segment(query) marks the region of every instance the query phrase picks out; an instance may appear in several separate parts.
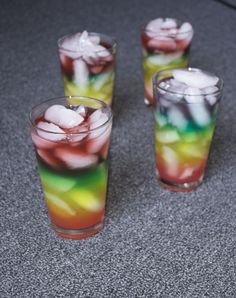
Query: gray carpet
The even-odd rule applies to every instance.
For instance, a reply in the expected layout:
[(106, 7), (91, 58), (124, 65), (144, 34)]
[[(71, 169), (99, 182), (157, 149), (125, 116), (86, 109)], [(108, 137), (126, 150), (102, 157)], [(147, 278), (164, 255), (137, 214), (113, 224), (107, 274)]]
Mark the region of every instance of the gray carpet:
[[(236, 20), (236, 11), (212, 0), (175, 0), (116, 1), (104, 0), (64, 1), (60, 0), (44, 1), (14, 1), (1, 0), (0, 19), (0, 53), (1, 57), (0, 110), (0, 162), (1, 170), (0, 189), (1, 193), (0, 210), (1, 235), (0, 240), (0, 297), (167, 297), (236, 297), (236, 169), (236, 109), (235, 98), (236, 40), (235, 36)], [(27, 125), (27, 115), (32, 106), (45, 99), (62, 95), (63, 91), (57, 56), (57, 39), (64, 34), (85, 29), (115, 36), (119, 44), (115, 101), (113, 106), (115, 117), (110, 156), (110, 178), (105, 227), (101, 233), (82, 241), (65, 240), (58, 237), (49, 229), (33, 150)], [(155, 174), (152, 119), (149, 110), (143, 106), (143, 91), (139, 41), (140, 25), (157, 16), (170, 16), (189, 21), (194, 25), (195, 33), (191, 55), (191, 65), (220, 74), (225, 80), (224, 96), (221, 106), (216, 134), (204, 184), (196, 191), (188, 194), (172, 193), (161, 188), (157, 183)]]

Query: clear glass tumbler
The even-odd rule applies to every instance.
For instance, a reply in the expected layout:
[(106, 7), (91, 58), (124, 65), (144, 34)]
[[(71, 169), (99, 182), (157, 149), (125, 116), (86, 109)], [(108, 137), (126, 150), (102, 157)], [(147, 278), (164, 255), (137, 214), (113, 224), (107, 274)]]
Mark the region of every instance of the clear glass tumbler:
[(187, 67), (189, 62), (189, 54), (191, 43), (193, 36), (193, 29), (190, 23), (186, 22), (182, 22), (178, 20), (170, 18), (157, 18), (147, 23), (143, 28), (141, 35), (141, 39), (143, 59), (144, 92), (144, 101), (147, 105), (151, 105), (153, 102), (152, 77), (157, 72), (167, 68)]
[(153, 77), (154, 97), (154, 103), (153, 108), (155, 127), (155, 138), (156, 168), (159, 181), (164, 187), (174, 191), (190, 191), (196, 188), (202, 182), (214, 132), (216, 121), (217, 111), (222, 95), (223, 81), (218, 77), (208, 72), (192, 68), (186, 69), (170, 69), (161, 71)]
[(103, 225), (106, 198), (108, 174), (108, 152), (112, 127), (112, 113), (110, 108), (104, 103), (98, 100), (86, 97), (62, 97), (46, 101), (33, 108), (30, 114), (30, 126), (32, 139), (36, 154), (41, 182), (51, 224), (54, 231), (59, 235), (67, 238), (80, 239), (93, 235), (102, 229)]
[(81, 95), (99, 99), (109, 105), (113, 104), (112, 103), (115, 75), (115, 67), (116, 43), (114, 39), (106, 35), (98, 33), (89, 33), (85, 31), (83, 32), (65, 36), (59, 39), (58, 42), (59, 57), (64, 85), (64, 91), (66, 96), (76, 96)]

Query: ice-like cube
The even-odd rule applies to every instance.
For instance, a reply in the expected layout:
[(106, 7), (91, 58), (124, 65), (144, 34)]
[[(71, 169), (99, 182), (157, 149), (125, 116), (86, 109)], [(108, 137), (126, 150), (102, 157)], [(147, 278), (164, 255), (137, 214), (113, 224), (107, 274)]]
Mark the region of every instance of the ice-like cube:
[(187, 126), (188, 122), (185, 118), (184, 114), (177, 108), (175, 107), (171, 107), (168, 112), (168, 117), (169, 123), (176, 127), (177, 129), (184, 130)]
[(72, 128), (80, 124), (84, 121), (84, 119), (81, 115), (70, 109), (65, 108), (64, 106), (58, 105), (53, 105), (47, 109), (44, 116), (46, 120), (55, 124), (63, 128)]
[(176, 28), (177, 26), (177, 24), (175, 20), (173, 19), (168, 18), (164, 20), (161, 25), (161, 29), (167, 29)]
[(186, 88), (184, 92), (185, 94), (185, 98), (188, 103), (202, 103), (204, 100), (204, 95), (203, 97), (201, 89), (193, 87), (189, 87), (187, 88)]
[(57, 195), (49, 192), (44, 192), (47, 203), (49, 206), (50, 209), (50, 205), (57, 206), (55, 207), (62, 211), (62, 212), (59, 213), (62, 217), (67, 216), (65, 217), (70, 216), (68, 217), (74, 216), (76, 215), (76, 211), (74, 209), (73, 210), (69, 204), (68, 204), (61, 198)]
[(163, 19), (162, 18), (159, 18), (155, 19), (149, 22), (146, 27), (147, 33), (150, 37), (152, 37), (156, 36), (156, 33), (160, 31), (162, 23), (163, 23)]
[(207, 87), (203, 89), (202, 88), (202, 93), (205, 94), (205, 97), (207, 101), (210, 105), (214, 105), (218, 99), (219, 93), (218, 95), (219, 89), (217, 86), (209, 86), (211, 87)]
[(108, 120), (108, 117), (106, 113), (101, 111), (102, 110), (98, 109), (96, 111), (92, 113), (89, 117), (90, 127), (90, 129), (94, 129), (95, 128), (102, 125), (103, 124)]
[(56, 143), (49, 141), (43, 138), (36, 134), (37, 133), (32, 132), (31, 134), (32, 140), (34, 144), (37, 148), (46, 149), (52, 148), (57, 145), (56, 144)]
[(74, 70), (75, 82), (79, 88), (86, 88), (86, 87), (89, 82), (89, 71), (87, 65), (82, 59), (78, 59), (73, 61)]
[(184, 39), (191, 41), (191, 40), (193, 36), (193, 29), (191, 24), (187, 22), (186, 22), (182, 24), (178, 30), (177, 37), (177, 38), (181, 40)]
[(108, 117), (106, 113), (102, 112), (100, 111), (102, 110), (97, 110), (91, 115), (89, 119), (90, 125), (90, 129), (92, 130), (89, 135), (89, 138), (92, 139), (100, 137), (103, 138), (101, 137), (107, 138), (106, 133), (104, 137), (103, 135), (107, 130), (107, 125), (103, 125), (108, 121)]
[(210, 120), (210, 116), (208, 111), (206, 107), (204, 102), (200, 103), (193, 103), (188, 105), (189, 110), (193, 119), (197, 125), (201, 126), (205, 126), (209, 124)]
[(176, 50), (176, 43), (174, 39), (169, 37), (162, 36), (160, 35), (161, 36), (156, 36), (156, 37), (149, 40), (148, 42), (148, 46), (152, 48), (157, 49), (161, 51), (171, 51)]
[(217, 81), (218, 83), (218, 78), (214, 76), (205, 74), (201, 71), (197, 71), (177, 70), (173, 70), (172, 74), (176, 80), (184, 83), (190, 87), (198, 88), (202, 89), (207, 87), (216, 85)]
[(93, 59), (98, 57), (98, 52), (100, 53), (101, 52), (102, 57), (106, 57), (111, 55), (110, 54), (106, 48), (99, 44), (100, 42), (100, 37), (98, 36), (89, 36), (88, 32), (86, 31), (81, 32), (83, 33), (79, 33), (71, 37), (65, 39), (62, 45), (63, 49), (64, 49), (68, 50), (66, 51), (61, 50), (66, 53), (66, 55), (74, 59), (82, 57), (85, 61), (89, 63), (93, 63)]
[(72, 152), (61, 148), (57, 148), (55, 151), (55, 153), (59, 159), (60, 158), (66, 164), (68, 168), (72, 169), (83, 168), (89, 167), (97, 163), (98, 159), (99, 158), (95, 155), (89, 154), (84, 154), (76, 152)]
[(98, 45), (99, 43), (100, 45), (100, 37), (95, 35), (91, 35), (90, 37), (89, 35), (89, 38), (91, 42)]
[(61, 52), (67, 56), (73, 59), (76, 59), (80, 57), (81, 57), (82, 52), (78, 51), (80, 36), (82, 34), (78, 33), (71, 37), (66, 38), (63, 42)]
[(184, 93), (186, 89), (188, 86), (185, 84), (174, 79), (170, 79), (169, 82), (170, 87), (169, 88), (168, 90), (172, 92), (179, 93)]
[(40, 149), (38, 147), (37, 152), (38, 154), (45, 163), (49, 165), (53, 168), (58, 169), (59, 167), (57, 160), (54, 158), (52, 154), (47, 151), (48, 150)]
[(108, 126), (106, 126), (95, 131), (90, 133), (90, 141), (88, 142), (87, 151), (89, 153), (96, 153), (103, 147), (105, 143), (107, 143), (110, 137), (112, 128), (111, 124)]
[(49, 123), (41, 121), (37, 124), (37, 132), (39, 136), (45, 139), (52, 141), (58, 141), (62, 140), (66, 138), (65, 132), (59, 127), (56, 125), (52, 123)]
[(87, 110), (85, 106), (81, 104), (80, 106), (79, 104), (79, 106), (76, 110), (77, 113), (83, 117), (85, 117), (86, 116)]
[(181, 52), (172, 53), (160, 54), (152, 55), (148, 57), (148, 61), (152, 64), (157, 65), (165, 65), (170, 63), (177, 59), (179, 59), (183, 54), (182, 50)]
[(81, 141), (88, 136), (88, 125), (86, 122), (85, 124), (77, 126), (71, 129), (67, 132), (67, 139), (68, 141), (74, 143), (72, 142), (77, 142)]
[(161, 130), (156, 132), (156, 137), (157, 141), (164, 144), (168, 144), (176, 142), (180, 140), (180, 137), (177, 131), (173, 129), (164, 129), (166, 130)]

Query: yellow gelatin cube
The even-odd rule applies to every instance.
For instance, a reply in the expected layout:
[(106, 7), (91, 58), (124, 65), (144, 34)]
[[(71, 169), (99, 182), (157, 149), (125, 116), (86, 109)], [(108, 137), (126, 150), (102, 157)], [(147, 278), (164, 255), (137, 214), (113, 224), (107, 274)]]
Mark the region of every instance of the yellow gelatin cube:
[(104, 204), (101, 199), (96, 196), (93, 192), (82, 189), (73, 189), (75, 190), (71, 190), (68, 194), (68, 198), (72, 204), (73, 203), (77, 208), (81, 208), (88, 211), (95, 212), (101, 210), (104, 206)]

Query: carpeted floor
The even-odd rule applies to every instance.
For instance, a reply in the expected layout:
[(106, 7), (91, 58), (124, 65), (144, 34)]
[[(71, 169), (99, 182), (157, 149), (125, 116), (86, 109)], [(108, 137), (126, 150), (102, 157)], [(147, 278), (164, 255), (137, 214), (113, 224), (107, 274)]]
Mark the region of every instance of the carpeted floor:
[[(235, 78), (236, 60), (236, 11), (212, 0), (143, 0), (131, 1), (87, 0), (73, 1), (51, 0), (33, 1), (1, 0), (0, 19), (0, 53), (1, 57), (0, 112), (0, 171), (0, 225), (1, 229), (0, 246), (0, 297), (85, 297), (89, 298), (136, 297), (213, 297), (236, 297), (236, 132)], [(50, 230), (42, 195), (36, 163), (27, 125), (28, 113), (34, 105), (48, 98), (63, 95), (63, 90), (57, 55), (57, 39), (63, 35), (85, 29), (115, 36), (118, 42), (118, 53), (116, 90), (113, 108), (115, 116), (110, 156), (110, 180), (107, 202), (105, 227), (100, 234), (82, 241), (65, 240), (58, 237)], [(204, 184), (191, 194), (173, 193), (161, 188), (157, 183), (155, 175), (152, 116), (143, 103), (143, 91), (140, 43), (140, 28), (143, 23), (158, 16), (171, 16), (192, 22), (195, 32), (191, 53), (191, 66), (203, 68), (221, 75), (225, 81), (224, 96), (221, 105), (216, 132)]]

